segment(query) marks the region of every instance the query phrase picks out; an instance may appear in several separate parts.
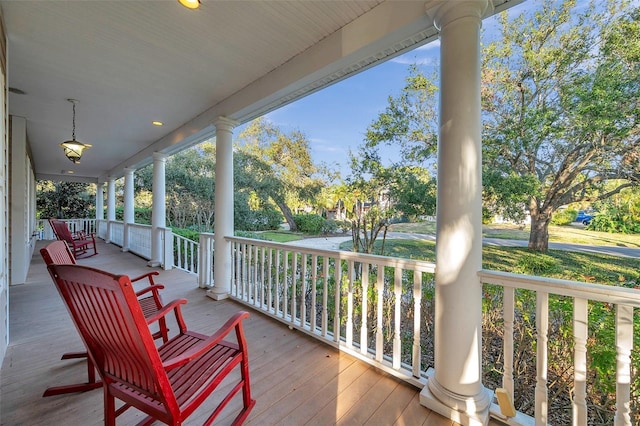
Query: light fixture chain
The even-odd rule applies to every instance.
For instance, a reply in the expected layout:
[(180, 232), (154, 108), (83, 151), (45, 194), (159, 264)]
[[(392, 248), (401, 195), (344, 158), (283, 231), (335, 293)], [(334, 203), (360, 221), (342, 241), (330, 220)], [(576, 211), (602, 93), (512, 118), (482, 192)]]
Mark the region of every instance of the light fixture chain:
[(73, 107), (73, 121), (72, 119), (73, 124), (72, 129), (72, 140), (74, 140), (74, 142), (76, 138), (75, 135), (75, 124), (76, 110), (76, 106), (75, 102), (72, 102)]

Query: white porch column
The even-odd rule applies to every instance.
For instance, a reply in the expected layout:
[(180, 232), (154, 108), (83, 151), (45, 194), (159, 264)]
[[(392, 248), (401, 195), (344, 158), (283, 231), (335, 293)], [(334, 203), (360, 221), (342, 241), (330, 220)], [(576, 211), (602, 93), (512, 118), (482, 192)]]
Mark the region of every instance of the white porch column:
[(129, 239), (129, 225), (134, 223), (135, 220), (134, 215), (134, 175), (135, 169), (129, 168), (124, 168), (124, 201), (123, 224), (124, 229), (123, 238), (123, 244), (122, 251), (127, 252), (130, 246)]
[(166, 155), (156, 152), (153, 155), (153, 173), (152, 192), (153, 196), (152, 203), (152, 258), (148, 263), (149, 266), (160, 266), (163, 262), (163, 247), (162, 236), (159, 228), (166, 228), (166, 204), (165, 173)]
[(480, 37), (481, 19), (488, 6), (488, 0), (465, 0), (433, 3), (426, 12), (431, 16), (440, 32), (441, 69), (438, 156), (438, 179), (436, 239), (435, 340), (435, 374), (431, 376), (421, 394), (421, 403), (431, 409), (460, 423), (467, 425), (487, 424), (491, 393), (482, 386), (481, 365), (482, 289), (477, 274), (482, 262), (482, 210), (480, 74)]
[(96, 208), (96, 221), (104, 220), (104, 182), (100, 182), (96, 184), (96, 202), (95, 200)]
[(107, 184), (107, 229), (106, 242), (110, 244), (111, 238), (111, 233), (112, 223), (115, 219), (116, 215), (115, 214), (115, 178), (109, 177)]
[(227, 298), (230, 290), (232, 260), (229, 243), (225, 241), (224, 236), (234, 236), (234, 193), (233, 170), (233, 148), (232, 144), (233, 128), (239, 124), (225, 117), (220, 117), (215, 121), (216, 131), (216, 165), (215, 174), (216, 178), (215, 189), (214, 260), (214, 287), (206, 293), (210, 297), (217, 300)]

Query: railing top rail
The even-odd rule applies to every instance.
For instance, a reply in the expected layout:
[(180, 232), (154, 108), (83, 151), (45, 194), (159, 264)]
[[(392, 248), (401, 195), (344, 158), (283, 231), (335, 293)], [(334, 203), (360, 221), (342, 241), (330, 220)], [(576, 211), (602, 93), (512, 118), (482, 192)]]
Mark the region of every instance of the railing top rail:
[(383, 266), (394, 267), (405, 269), (410, 269), (423, 272), (434, 273), (435, 269), (435, 264), (431, 262), (374, 255), (348, 251), (326, 250), (303, 247), (287, 244), (241, 237), (225, 237), (227, 241), (250, 244), (256, 246), (270, 248), (274, 248), (291, 252), (302, 253), (320, 256), (332, 257), (342, 260), (349, 260)]
[(621, 304), (640, 308), (640, 291), (635, 289), (599, 284), (585, 283), (573, 281), (543, 277), (531, 276), (498, 271), (480, 270), (478, 273), (481, 283), (501, 285), (505, 287), (519, 288), (537, 291), (544, 291), (548, 293), (615, 304)]
[(144, 228), (150, 228), (153, 226), (146, 224), (134, 223), (130, 223), (127, 225), (131, 227)]

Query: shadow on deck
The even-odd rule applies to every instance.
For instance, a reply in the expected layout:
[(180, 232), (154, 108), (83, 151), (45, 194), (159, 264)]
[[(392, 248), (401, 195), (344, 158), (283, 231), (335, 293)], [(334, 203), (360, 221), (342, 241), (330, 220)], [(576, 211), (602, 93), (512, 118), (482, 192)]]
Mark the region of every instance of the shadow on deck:
[[(419, 405), (419, 391), (337, 350), (249, 309), (251, 316), (244, 324), (248, 343), (253, 397), (258, 401), (246, 423), (250, 425), (362, 425), (454, 425), (450, 421)], [(86, 363), (80, 360), (59, 360), (63, 352), (84, 350), (83, 345), (49, 276), (38, 250), (48, 242), (40, 241), (34, 253), (26, 283), (10, 287), (10, 344), (0, 373), (0, 425), (50, 425), (77, 424), (86, 426), (103, 424), (102, 390), (43, 398), (42, 394), (46, 387), (86, 381)], [(214, 332), (233, 312), (248, 309), (230, 300), (216, 301), (206, 297), (204, 290), (197, 287), (197, 277), (178, 270), (164, 271), (156, 268), (160, 274), (156, 282), (164, 284), (163, 297), (165, 302), (178, 298), (186, 298), (190, 302), (182, 308), (189, 329), (209, 334)], [(135, 276), (149, 271), (146, 261), (134, 255), (120, 252), (119, 247), (98, 241), (98, 256), (77, 260), (80, 264)], [(214, 396), (185, 423), (191, 425), (201, 424), (217, 401)], [(239, 395), (223, 412), (216, 423), (222, 425), (230, 423), (241, 404)], [(145, 415), (131, 408), (117, 420), (119, 424), (129, 425), (140, 421)], [(175, 323), (169, 320), (169, 328), (175, 330)]]

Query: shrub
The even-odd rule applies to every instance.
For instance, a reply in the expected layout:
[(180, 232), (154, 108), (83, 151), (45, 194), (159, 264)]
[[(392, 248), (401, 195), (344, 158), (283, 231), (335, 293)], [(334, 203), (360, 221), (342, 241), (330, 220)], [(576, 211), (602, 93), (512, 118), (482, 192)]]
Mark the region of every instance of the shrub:
[(551, 225), (568, 225), (572, 223), (576, 219), (577, 215), (577, 211), (570, 209), (566, 209), (557, 212), (553, 214), (551, 221)]
[(338, 228), (338, 223), (334, 220), (325, 220), (322, 227), (322, 233), (325, 234), (332, 234), (336, 232)]
[(298, 230), (301, 232), (314, 235), (322, 232), (325, 221), (326, 220), (319, 215), (315, 214), (301, 214), (297, 215), (294, 215), (294, 220)]

